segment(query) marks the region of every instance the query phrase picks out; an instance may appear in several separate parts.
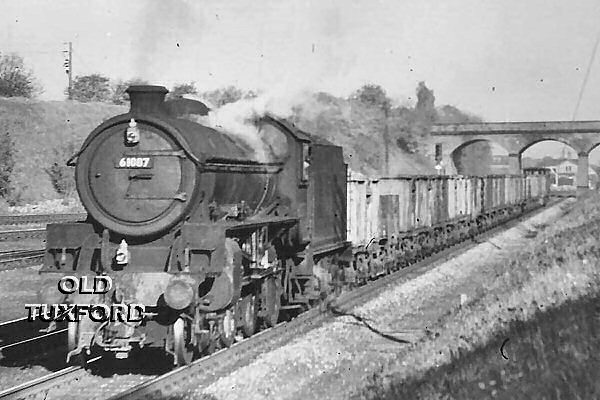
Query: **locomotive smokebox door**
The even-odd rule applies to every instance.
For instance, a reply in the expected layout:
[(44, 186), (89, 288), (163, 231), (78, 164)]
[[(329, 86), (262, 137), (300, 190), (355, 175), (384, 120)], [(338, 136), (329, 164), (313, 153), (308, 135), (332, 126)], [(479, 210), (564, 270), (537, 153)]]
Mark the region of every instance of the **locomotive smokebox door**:
[[(103, 132), (94, 139), (94, 152), (83, 152), (79, 165), (85, 166), (83, 171), (78, 171), (78, 178), (87, 180), (86, 190), (84, 196), (88, 195), (94, 200), (89, 210), (93, 217), (116, 232), (124, 234), (140, 234), (140, 229), (152, 233), (157, 233), (167, 228), (176, 221), (186, 207), (196, 185), (195, 167), (174, 140), (160, 130), (139, 119), (140, 135), (144, 138), (134, 147), (129, 147), (123, 143), (122, 134), (126, 127), (120, 124)], [(128, 226), (136, 226), (132, 233)], [(109, 216), (104, 210), (110, 210)], [(114, 224), (115, 219), (120, 223)]]
[(156, 235), (167, 230), (182, 219), (193, 207), (193, 200), (200, 182), (197, 170), (197, 157), (191, 154), (186, 138), (165, 114), (163, 103), (166, 91), (163, 87), (141, 86), (128, 88), (131, 99), (131, 109), (129, 114), (113, 118), (97, 128), (85, 142), (80, 153), (76, 171), (77, 189), (91, 216), (102, 225), (117, 233), (125, 235), (142, 236)]

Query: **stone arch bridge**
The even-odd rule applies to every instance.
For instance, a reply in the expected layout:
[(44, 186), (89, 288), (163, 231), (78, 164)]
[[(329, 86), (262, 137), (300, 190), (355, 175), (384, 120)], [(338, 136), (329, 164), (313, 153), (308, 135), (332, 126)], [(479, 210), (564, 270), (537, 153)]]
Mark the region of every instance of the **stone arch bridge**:
[(521, 166), (521, 156), (524, 151), (534, 144), (546, 140), (558, 141), (571, 147), (578, 153), (578, 164), (576, 181), (578, 190), (587, 189), (588, 181), (589, 154), (596, 146), (600, 145), (600, 121), (554, 121), (550, 122), (514, 122), (492, 123), (440, 124), (432, 126), (431, 135), (435, 142), (435, 161), (441, 164), (443, 171), (448, 174), (456, 173), (453, 157), (457, 151), (470, 144), (480, 141), (490, 141), (503, 147), (508, 152), (511, 172), (519, 175), (522, 171)]

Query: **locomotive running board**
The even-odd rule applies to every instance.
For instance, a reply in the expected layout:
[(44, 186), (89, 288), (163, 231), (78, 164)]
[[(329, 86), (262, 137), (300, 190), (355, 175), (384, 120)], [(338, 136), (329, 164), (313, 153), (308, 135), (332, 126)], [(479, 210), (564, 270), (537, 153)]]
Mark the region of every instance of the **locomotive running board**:
[(299, 222), (297, 218), (283, 217), (278, 218), (273, 216), (272, 218), (265, 218), (258, 221), (247, 220), (243, 222), (237, 223), (231, 226), (226, 226), (227, 231), (243, 230), (250, 229), (255, 229), (267, 225), (293, 225)]
[[(338, 242), (330, 243), (326, 243), (319, 245), (312, 249), (312, 255), (315, 256), (332, 252), (340, 249), (350, 247), (352, 242), (346, 241), (340, 241)], [(305, 250), (296, 254), (299, 258), (305, 258), (307, 254)]]
[(263, 174), (275, 174), (279, 172), (283, 169), (283, 163), (251, 163), (238, 160), (216, 159), (208, 159), (202, 166), (202, 172), (227, 173), (240, 173)]

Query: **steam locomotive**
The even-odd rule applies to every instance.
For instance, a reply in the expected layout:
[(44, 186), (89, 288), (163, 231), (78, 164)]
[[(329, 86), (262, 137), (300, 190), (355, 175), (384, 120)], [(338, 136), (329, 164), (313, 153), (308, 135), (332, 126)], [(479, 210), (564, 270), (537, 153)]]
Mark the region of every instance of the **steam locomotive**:
[[(302, 312), (344, 286), (357, 284), (391, 271), (542, 203), (547, 193), (545, 176), (468, 178), (462, 177), (400, 177), (371, 180), (349, 176), (341, 148), (279, 119), (266, 115), (255, 120), (256, 134), (267, 149), (259, 156), (256, 148), (223, 132), (182, 117), (191, 100), (165, 100), (166, 88), (158, 86), (132, 86), (128, 88), (131, 104), (129, 112), (105, 121), (90, 134), (76, 155), (76, 188), (89, 216), (85, 222), (52, 224), (47, 226), (46, 255), (41, 273), (46, 279), (39, 292), (41, 304), (144, 304), (143, 317), (135, 321), (94, 321), (90, 317), (68, 323), (69, 357), (84, 362), (95, 348), (124, 359), (133, 351), (146, 346), (159, 346), (172, 355), (176, 365), (185, 365), (198, 356), (233, 344), (237, 335), (251, 336), (262, 326), (275, 326), (282, 313)], [(106, 293), (74, 293), (67, 295), (57, 291), (56, 280), (65, 275), (91, 275), (110, 276), (115, 285)], [(199, 103), (195, 109), (206, 109)]]

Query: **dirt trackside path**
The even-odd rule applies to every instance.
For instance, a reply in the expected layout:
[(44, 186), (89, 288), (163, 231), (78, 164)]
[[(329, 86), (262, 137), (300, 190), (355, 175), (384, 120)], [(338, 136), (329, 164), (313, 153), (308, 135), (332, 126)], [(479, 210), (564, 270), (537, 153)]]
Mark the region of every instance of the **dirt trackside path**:
[(428, 342), (441, 335), (433, 329), (460, 309), (461, 295), (463, 301), (471, 302), (486, 295), (492, 289), (499, 278), (516, 266), (511, 260), (520, 253), (527, 253), (532, 247), (532, 241), (543, 229), (555, 229), (563, 212), (560, 206), (555, 205), (449, 261), (441, 264), (414, 279), (387, 290), (371, 301), (351, 311), (354, 315), (363, 318), (380, 333), (375, 333), (352, 316), (342, 316), (287, 345), (266, 354), (251, 364), (232, 373), (206, 388), (198, 388), (191, 398), (230, 399), (306, 399), (317, 398), (346, 399), (360, 393), (371, 384), (382, 384), (372, 378), (382, 376), (382, 366), (393, 367), (395, 373), (400, 368), (409, 374), (417, 367), (421, 370), (442, 363), (447, 355), (440, 351), (440, 358), (420, 353), (420, 349)]

